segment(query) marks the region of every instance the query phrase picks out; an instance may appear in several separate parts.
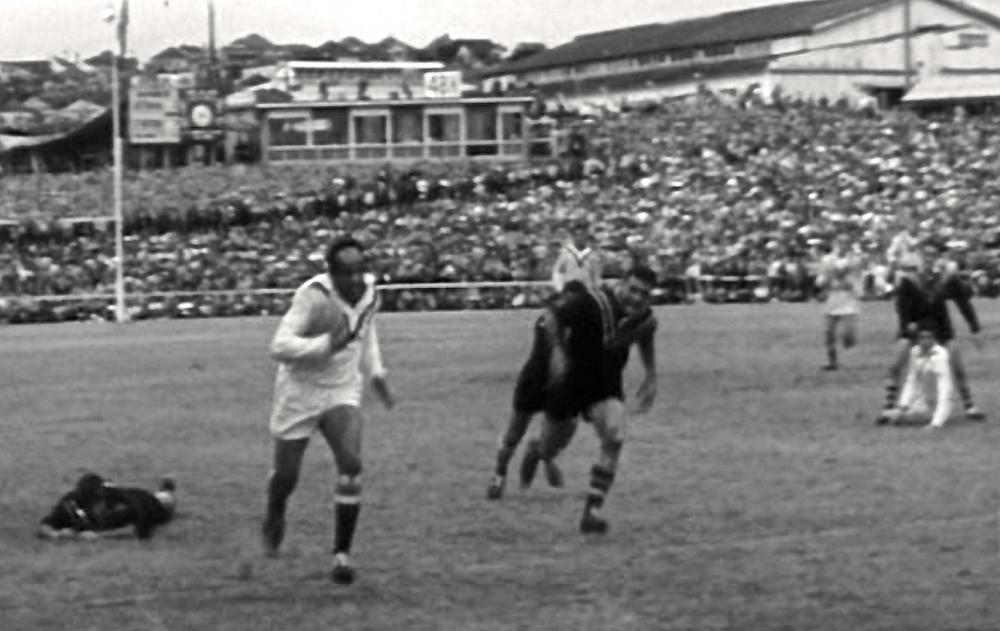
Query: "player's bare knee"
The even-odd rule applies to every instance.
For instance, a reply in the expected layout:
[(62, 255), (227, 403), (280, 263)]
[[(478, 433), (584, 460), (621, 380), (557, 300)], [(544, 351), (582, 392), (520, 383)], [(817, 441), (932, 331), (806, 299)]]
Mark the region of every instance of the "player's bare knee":
[(601, 437), (601, 442), (602, 450), (609, 454), (617, 455), (622, 449), (624, 445), (624, 437), (620, 427), (619, 426), (608, 427)]

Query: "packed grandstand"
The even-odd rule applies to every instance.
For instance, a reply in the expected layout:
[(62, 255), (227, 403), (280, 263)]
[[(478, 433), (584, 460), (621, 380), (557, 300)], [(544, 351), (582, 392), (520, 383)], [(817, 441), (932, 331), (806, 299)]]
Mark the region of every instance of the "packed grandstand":
[[(128, 172), (125, 184), (125, 276), (133, 318), (281, 313), (291, 287), (321, 268), (321, 249), (332, 233), (351, 232), (372, 246), (373, 264), (382, 285), (402, 287), (384, 292), (387, 310), (517, 307), (537, 305), (549, 290), (545, 282), (559, 248), (572, 226), (584, 220), (605, 256), (605, 276), (615, 277), (636, 257), (646, 260), (661, 276), (661, 302), (807, 300), (813, 297), (812, 269), (833, 235), (848, 232), (869, 261), (868, 293), (880, 296), (887, 244), (911, 219), (915, 233), (940, 240), (983, 295), (996, 296), (1000, 185), (1000, 114), (953, 111), (920, 115), (908, 110), (881, 111), (825, 102), (729, 100), (702, 94), (698, 99), (566, 119), (574, 141), (554, 159), (527, 164), (427, 163), (412, 167), (220, 166)], [(111, 214), (111, 177), (108, 171), (55, 175), (6, 175), (0, 181), (0, 284), (0, 322), (110, 318), (115, 275), (113, 225), (99, 217)], [(425, 284), (511, 281), (499, 287), (427, 288)]]

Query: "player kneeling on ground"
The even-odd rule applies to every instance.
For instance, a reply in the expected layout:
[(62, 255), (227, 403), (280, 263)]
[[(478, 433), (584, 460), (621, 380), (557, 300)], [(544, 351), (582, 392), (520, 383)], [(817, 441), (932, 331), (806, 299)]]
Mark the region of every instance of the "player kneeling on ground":
[(916, 345), (911, 349), (904, 386), (897, 406), (883, 414), (883, 423), (898, 425), (923, 425), (929, 428), (942, 428), (953, 412), (952, 400), (954, 393), (954, 383), (951, 364), (948, 350), (935, 340), (932, 323), (922, 323), (916, 327)]
[(540, 463), (544, 465), (549, 484), (558, 487), (563, 485), (562, 475), (554, 461), (574, 436), (579, 415), (593, 425), (601, 444), (600, 460), (592, 467), (590, 485), (580, 527), (584, 533), (602, 533), (608, 530), (608, 523), (599, 513), (614, 479), (624, 439), (625, 412), (623, 386), (623, 374), (632, 344), (637, 344), (646, 373), (638, 393), (640, 414), (650, 409), (656, 394), (656, 373), (654, 340), (657, 323), (650, 306), (650, 297), (656, 281), (655, 275), (648, 267), (635, 268), (615, 289), (589, 288), (578, 282), (569, 282), (536, 322), (534, 344), (530, 357), (520, 372), (515, 390), (512, 415), (496, 456), (495, 474), (487, 493), (489, 500), (502, 497), (509, 461), (535, 413), (546, 413), (541, 435), (527, 446), (520, 473), (522, 488), (530, 485)]
[(947, 350), (953, 378), (967, 419), (981, 421), (986, 416), (974, 405), (968, 375), (959, 345), (955, 341), (955, 331), (948, 312), (947, 301), (953, 301), (968, 324), (974, 345), (981, 346), (979, 338), (980, 326), (976, 310), (971, 300), (973, 292), (970, 286), (956, 274), (949, 262), (941, 256), (942, 245), (929, 242), (924, 244), (921, 256), (916, 258), (916, 270), (902, 275), (897, 283), (895, 299), (899, 328), (896, 357), (890, 367), (886, 388), (886, 401), (884, 410), (877, 419), (878, 424), (885, 423), (886, 412), (896, 407), (896, 398), (900, 381), (909, 358), (918, 326), (929, 328), (935, 340)]
[(80, 477), (74, 489), (63, 495), (47, 516), (42, 519), (37, 535), (45, 539), (64, 539), (69, 538), (96, 539), (100, 533), (132, 526), (137, 537), (142, 540), (151, 539), (154, 529), (172, 520), (176, 506), (175, 483), (169, 478), (164, 479), (159, 490), (155, 492), (133, 487), (120, 487), (93, 473), (87, 473)]

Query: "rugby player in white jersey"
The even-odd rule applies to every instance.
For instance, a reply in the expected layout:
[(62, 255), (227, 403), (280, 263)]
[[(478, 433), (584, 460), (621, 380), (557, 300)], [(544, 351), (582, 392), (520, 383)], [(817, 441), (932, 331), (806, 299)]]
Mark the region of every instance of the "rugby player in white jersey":
[(600, 287), (602, 271), (599, 252), (588, 245), (591, 239), (589, 232), (589, 226), (583, 221), (574, 226), (572, 237), (563, 246), (553, 268), (552, 277), (552, 284), (557, 293), (561, 291), (567, 282), (574, 280), (579, 281), (589, 288), (596, 288)]
[(362, 244), (350, 237), (340, 237), (329, 246), (326, 256), (327, 272), (304, 282), (296, 291), (290, 308), (281, 320), (271, 344), (271, 355), (278, 363), (270, 427), (274, 442), (273, 468), (269, 480), (267, 514), (261, 529), (266, 552), (276, 554), (284, 536), (286, 504), (296, 485), (304, 453), (311, 436), (319, 430), (333, 452), (339, 477), (335, 487), (335, 536), (332, 580), (344, 584), (353, 582), (356, 573), (348, 557), (360, 509), (361, 440), (363, 420), (360, 408), (365, 380), (370, 381), (373, 391), (388, 409), (395, 405), (387, 382), (374, 322), (379, 303), (373, 276), (368, 273)]
[(838, 366), (837, 337), (838, 327), (842, 326), (842, 342), (845, 349), (851, 348), (856, 343), (857, 329), (857, 319), (860, 312), (859, 302), (863, 264), (860, 256), (853, 250), (849, 236), (841, 233), (835, 240), (832, 251), (821, 259), (817, 280), (817, 284), (827, 295), (824, 307), (825, 330), (824, 337), (828, 360), (823, 370), (836, 370)]
[(952, 415), (953, 409), (952, 401), (955, 388), (949, 350), (936, 341), (934, 322), (922, 322), (915, 327), (916, 343), (909, 352), (907, 373), (900, 398), (896, 406), (885, 413), (885, 423), (897, 425), (923, 425), (929, 429), (942, 428)]

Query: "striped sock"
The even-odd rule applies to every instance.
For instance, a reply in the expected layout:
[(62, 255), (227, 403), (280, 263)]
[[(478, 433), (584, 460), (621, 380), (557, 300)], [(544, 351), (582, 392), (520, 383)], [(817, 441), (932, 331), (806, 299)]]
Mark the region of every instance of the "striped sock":
[(586, 506), (588, 510), (602, 508), (604, 500), (614, 481), (615, 473), (612, 469), (599, 465), (594, 465), (591, 470), (590, 487), (587, 492)]
[(336, 524), (334, 553), (349, 553), (360, 511), (360, 496), (361, 488), (357, 476), (341, 476), (335, 490), (335, 516)]
[(959, 386), (959, 390), (961, 398), (962, 399), (964, 408), (967, 409), (975, 406), (974, 405), (971, 390), (966, 382), (963, 381)]
[(895, 407), (898, 395), (898, 386), (895, 380), (890, 380), (886, 382), (886, 394), (885, 409), (890, 409)]

